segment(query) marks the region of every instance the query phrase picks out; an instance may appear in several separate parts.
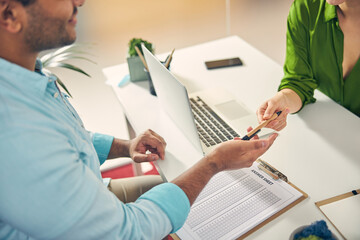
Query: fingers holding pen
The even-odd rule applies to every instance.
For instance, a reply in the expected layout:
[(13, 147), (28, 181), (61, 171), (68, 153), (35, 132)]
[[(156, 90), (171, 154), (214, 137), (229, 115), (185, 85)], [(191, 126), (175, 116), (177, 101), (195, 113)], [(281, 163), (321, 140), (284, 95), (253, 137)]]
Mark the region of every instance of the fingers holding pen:
[(258, 120), (259, 123), (263, 122), (265, 120), (264, 117), (265, 112), (268, 107), (268, 102), (264, 102), (257, 110), (256, 112)]
[(271, 128), (278, 131), (282, 130), (287, 124), (286, 123), (287, 117), (290, 112), (289, 102), (287, 94), (283, 91), (284, 90), (280, 91), (273, 97), (264, 102), (258, 109), (257, 112), (257, 116), (259, 123), (269, 119), (273, 116), (273, 114), (279, 111), (283, 112), (274, 120), (268, 123), (266, 127)]
[(287, 117), (289, 113), (290, 112), (288, 108), (284, 109), (283, 109), (280, 115), (275, 119), (269, 122), (266, 127), (269, 128), (273, 129), (277, 131), (279, 131), (286, 127), (287, 123)]

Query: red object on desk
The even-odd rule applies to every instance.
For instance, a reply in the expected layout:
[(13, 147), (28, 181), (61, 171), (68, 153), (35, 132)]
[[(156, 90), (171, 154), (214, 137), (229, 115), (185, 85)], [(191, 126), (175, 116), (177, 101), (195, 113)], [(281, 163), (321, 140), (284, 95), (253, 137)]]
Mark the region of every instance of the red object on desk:
[[(133, 171), (133, 167), (131, 163), (129, 164), (112, 169), (102, 172), (102, 177), (105, 178), (109, 178), (116, 179), (130, 177), (134, 177)], [(159, 175), (159, 174), (155, 167), (153, 163), (150, 162), (153, 168), (149, 171), (144, 173), (146, 175)]]

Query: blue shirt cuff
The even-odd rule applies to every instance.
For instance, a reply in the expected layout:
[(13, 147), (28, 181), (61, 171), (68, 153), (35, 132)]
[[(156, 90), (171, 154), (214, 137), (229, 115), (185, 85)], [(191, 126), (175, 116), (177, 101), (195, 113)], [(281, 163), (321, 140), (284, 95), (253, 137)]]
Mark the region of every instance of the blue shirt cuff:
[(96, 151), (99, 159), (100, 165), (103, 164), (108, 157), (112, 143), (113, 143), (114, 137), (112, 136), (107, 135), (103, 134), (95, 133), (92, 136), (92, 141)]
[(159, 206), (167, 215), (172, 225), (172, 233), (173, 233), (180, 229), (184, 224), (187, 218), (190, 211), (190, 203), (186, 195), (181, 188), (176, 185), (172, 183), (163, 183), (153, 188), (141, 196), (139, 199), (145, 199), (153, 202)]

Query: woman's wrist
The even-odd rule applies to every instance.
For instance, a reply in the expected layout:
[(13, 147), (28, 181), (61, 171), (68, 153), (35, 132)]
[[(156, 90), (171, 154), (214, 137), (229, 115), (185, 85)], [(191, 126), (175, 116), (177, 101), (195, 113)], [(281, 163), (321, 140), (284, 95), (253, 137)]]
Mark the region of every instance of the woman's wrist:
[(283, 99), (285, 107), (286, 105), (287, 107), (288, 109), (289, 107), (290, 113), (294, 113), (300, 110), (302, 106), (302, 102), (300, 98), (296, 92), (291, 89), (283, 89), (277, 93), (280, 94), (281, 94), (281, 98)]

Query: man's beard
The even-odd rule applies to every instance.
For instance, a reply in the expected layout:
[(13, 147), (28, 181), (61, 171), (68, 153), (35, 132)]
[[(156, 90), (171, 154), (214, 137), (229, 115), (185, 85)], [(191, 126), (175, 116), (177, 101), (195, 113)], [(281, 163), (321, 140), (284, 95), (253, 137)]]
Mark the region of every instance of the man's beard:
[[(29, 25), (26, 30), (25, 35), (25, 41), (30, 50), (34, 52), (38, 52), (71, 44), (75, 42), (75, 37), (71, 37), (66, 30), (67, 23), (63, 20), (51, 18), (47, 17), (42, 14), (42, 10), (40, 6), (36, 6), (32, 5), (34, 6), (29, 7), (28, 13), (29, 21), (28, 20)], [(76, 10), (74, 8), (74, 13)]]

